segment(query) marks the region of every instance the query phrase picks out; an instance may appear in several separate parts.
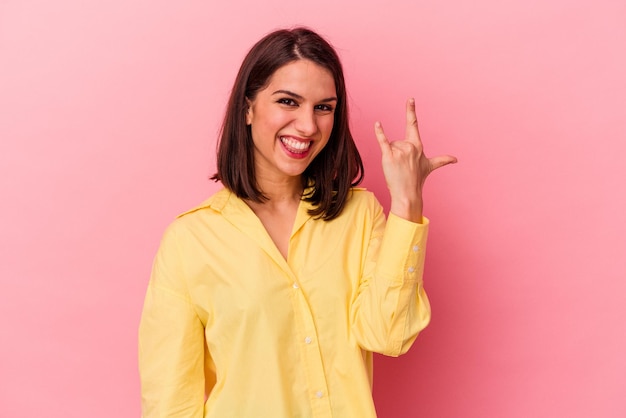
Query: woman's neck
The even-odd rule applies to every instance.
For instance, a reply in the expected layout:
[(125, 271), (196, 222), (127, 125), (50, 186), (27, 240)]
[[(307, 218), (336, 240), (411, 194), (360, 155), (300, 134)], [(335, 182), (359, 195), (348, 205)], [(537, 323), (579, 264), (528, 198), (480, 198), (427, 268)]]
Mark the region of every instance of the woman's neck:
[(300, 202), (303, 191), (302, 179), (299, 177), (293, 177), (271, 178), (259, 176), (257, 179), (257, 183), (260, 190), (268, 199), (266, 203), (273, 203), (278, 204), (290, 202)]

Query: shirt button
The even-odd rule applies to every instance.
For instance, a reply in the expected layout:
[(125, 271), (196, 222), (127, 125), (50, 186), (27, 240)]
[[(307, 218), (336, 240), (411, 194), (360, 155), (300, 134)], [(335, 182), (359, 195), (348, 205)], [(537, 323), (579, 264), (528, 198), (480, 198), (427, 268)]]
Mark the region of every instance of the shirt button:
[(294, 289), (298, 289), (299, 287), (300, 286), (296, 283), (292, 283), (294, 284), (292, 285)]
[(317, 391), (315, 394), (316, 397), (318, 398), (322, 398), (323, 396), (323, 392), (321, 391)]
[(418, 245), (414, 245), (412, 249), (414, 252), (418, 252), (419, 251), (419, 247)]
[(416, 269), (412, 266), (411, 265), (408, 269), (409, 274), (410, 273), (413, 273), (415, 270)]
[(310, 337), (306, 337), (304, 341), (305, 341), (306, 344), (310, 344), (312, 341), (312, 340)]

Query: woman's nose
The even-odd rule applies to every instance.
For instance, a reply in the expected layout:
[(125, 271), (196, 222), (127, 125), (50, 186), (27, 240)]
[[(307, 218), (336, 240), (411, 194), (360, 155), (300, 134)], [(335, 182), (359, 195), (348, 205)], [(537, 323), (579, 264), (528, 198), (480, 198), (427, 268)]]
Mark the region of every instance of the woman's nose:
[(315, 134), (318, 128), (314, 109), (301, 108), (297, 116), (295, 123), (295, 127), (298, 133), (304, 136), (311, 136)]

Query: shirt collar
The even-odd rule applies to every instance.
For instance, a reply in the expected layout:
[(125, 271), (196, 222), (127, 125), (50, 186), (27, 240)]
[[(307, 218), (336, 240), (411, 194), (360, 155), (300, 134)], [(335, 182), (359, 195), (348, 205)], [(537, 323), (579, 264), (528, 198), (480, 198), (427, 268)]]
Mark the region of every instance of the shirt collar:
[[(237, 212), (242, 210), (246, 211), (251, 210), (245, 202), (228, 189), (222, 188), (215, 193), (210, 197), (197, 206), (182, 213), (176, 217), (179, 218), (191, 213), (208, 208), (221, 213), (232, 209)], [(308, 209), (313, 209), (314, 207), (312, 203), (303, 200), (300, 205), (308, 214)], [(304, 192), (306, 196), (310, 190), (308, 187)]]
[(218, 212), (222, 211), (228, 202), (231, 194), (233, 194), (228, 189), (222, 188), (200, 204), (178, 215), (177, 218), (180, 218), (188, 214), (201, 210), (205, 209), (210, 208)]

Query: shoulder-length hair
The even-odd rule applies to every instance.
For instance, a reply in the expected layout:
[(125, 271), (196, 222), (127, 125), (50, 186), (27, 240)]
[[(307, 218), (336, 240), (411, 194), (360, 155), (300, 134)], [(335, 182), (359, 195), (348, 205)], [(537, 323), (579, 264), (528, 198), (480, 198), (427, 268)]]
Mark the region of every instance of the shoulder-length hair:
[(256, 99), (257, 93), (267, 87), (273, 74), (284, 65), (302, 59), (307, 59), (328, 70), (333, 75), (338, 100), (335, 107), (334, 124), (328, 143), (305, 170), (302, 176), (303, 186), (308, 191), (302, 198), (314, 206), (309, 211), (310, 215), (327, 220), (337, 217), (343, 209), (349, 196), (350, 189), (362, 181), (364, 174), (363, 164), (349, 128), (347, 96), (342, 66), (337, 54), (331, 45), (319, 35), (307, 28), (300, 28), (278, 30), (267, 35), (254, 45), (245, 58), (238, 73), (229, 99), (217, 149), (217, 173), (211, 178), (220, 182), (239, 197), (261, 203), (268, 199), (259, 188), (255, 176), (254, 148), (250, 128), (246, 123), (247, 102)]

